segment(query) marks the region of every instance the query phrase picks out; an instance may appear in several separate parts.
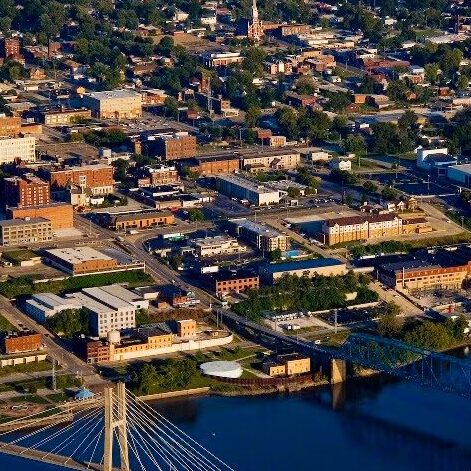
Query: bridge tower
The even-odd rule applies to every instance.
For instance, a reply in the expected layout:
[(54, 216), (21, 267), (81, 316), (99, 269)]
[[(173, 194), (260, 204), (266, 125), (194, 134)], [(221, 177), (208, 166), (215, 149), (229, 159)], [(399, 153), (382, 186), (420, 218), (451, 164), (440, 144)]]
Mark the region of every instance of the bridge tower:
[(114, 434), (116, 428), (120, 454), (120, 465), (119, 469), (123, 471), (130, 471), (127, 430), (126, 411), (126, 397), (125, 384), (121, 382), (117, 384), (116, 393), (113, 386), (106, 387), (104, 391), (104, 464), (103, 471), (113, 471), (113, 456)]

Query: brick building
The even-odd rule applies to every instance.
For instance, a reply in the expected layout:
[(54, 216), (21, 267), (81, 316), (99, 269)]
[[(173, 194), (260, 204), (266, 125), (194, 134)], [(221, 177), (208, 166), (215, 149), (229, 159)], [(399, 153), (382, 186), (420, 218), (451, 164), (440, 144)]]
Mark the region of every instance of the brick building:
[(22, 57), (20, 51), (21, 46), (19, 38), (4, 38), (2, 42), (2, 55), (4, 58), (17, 59), (21, 59)]
[(10, 332), (3, 335), (0, 340), (0, 347), (3, 354), (11, 354), (29, 352), (40, 350), (42, 347), (42, 334), (34, 331), (24, 331), (20, 332)]
[(240, 169), (240, 161), (237, 156), (217, 155), (215, 156), (206, 156), (196, 157), (192, 159), (189, 159), (181, 163), (182, 167), (197, 173), (200, 175), (212, 175), (230, 173), (234, 173)]
[(104, 213), (100, 214), (100, 224), (110, 229), (116, 230), (137, 229), (141, 229), (158, 226), (164, 226), (176, 223), (175, 222), (175, 218), (172, 212), (168, 211), (144, 211), (142, 212), (110, 213)]
[(91, 119), (91, 110), (86, 108), (72, 109), (62, 107), (58, 109), (51, 109), (39, 110), (38, 115), (39, 121), (44, 124), (52, 126), (69, 124), (81, 119)]
[(274, 358), (264, 362), (262, 368), (265, 373), (272, 377), (283, 376), (289, 376), (308, 373), (311, 371), (311, 363), (310, 358), (296, 353), (291, 354), (286, 354), (278, 355)]
[(98, 92), (91, 93), (83, 97), (83, 102), (84, 106), (90, 109), (94, 117), (101, 119), (136, 119), (142, 117), (142, 99), (139, 93), (129, 90), (118, 90)]
[(149, 166), (145, 168), (146, 175), (149, 175), (149, 180), (150, 186), (155, 186), (164, 184), (175, 183), (179, 181), (179, 178), (177, 170), (175, 166), (158, 165), (160, 166)]
[(42, 218), (29, 218), (24, 219), (13, 219), (0, 221), (0, 246), (17, 246), (17, 245), (51, 241), (53, 237), (52, 230), (52, 223), (48, 219)]
[(226, 270), (221, 270), (217, 272), (207, 276), (206, 280), (212, 291), (218, 296), (223, 296), (233, 292), (243, 292), (252, 289), (259, 289), (259, 276), (251, 272), (243, 270), (236, 271)]
[(5, 178), (3, 181), (3, 196), (5, 206), (15, 206), (19, 208), (26, 207), (49, 204), (50, 202), (50, 187), (49, 183), (33, 175), (22, 175), (24, 176)]
[(321, 241), (328, 245), (333, 245), (344, 242), (374, 239), (386, 237), (395, 237), (410, 233), (417, 233), (428, 232), (431, 230), (429, 222), (421, 218), (417, 220), (403, 220), (394, 213), (386, 214), (367, 214), (363, 215), (342, 217), (325, 221), (322, 226)]
[(193, 157), (196, 155), (196, 137), (190, 135), (186, 132), (176, 132), (170, 133), (149, 136), (145, 143), (148, 153), (157, 155), (162, 157), (166, 160), (175, 160)]
[(21, 117), (0, 117), (0, 137), (16, 137), (20, 134), (21, 130)]
[(85, 190), (89, 190), (92, 195), (104, 195), (112, 193), (114, 188), (114, 180), (113, 176), (114, 170), (111, 165), (97, 164), (78, 167), (72, 167), (61, 170), (57, 170), (49, 172), (49, 178), (52, 189), (64, 189), (71, 183), (76, 185)]
[(53, 230), (60, 229), (73, 228), (73, 206), (66, 203), (50, 203), (50, 204), (25, 207), (8, 207), (7, 212), (7, 216), (12, 219), (39, 218), (44, 218), (51, 221)]

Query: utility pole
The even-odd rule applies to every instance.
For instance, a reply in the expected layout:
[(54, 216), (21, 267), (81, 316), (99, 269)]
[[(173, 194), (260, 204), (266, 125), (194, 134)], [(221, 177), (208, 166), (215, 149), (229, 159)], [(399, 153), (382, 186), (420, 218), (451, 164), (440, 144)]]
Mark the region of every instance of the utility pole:
[(121, 382), (117, 384), (116, 393), (114, 391), (114, 387), (106, 387), (104, 391), (104, 417), (105, 421), (104, 434), (104, 462), (103, 471), (113, 471), (113, 456), (114, 430), (117, 429), (117, 434), (119, 443), (120, 461), (120, 470), (125, 471), (130, 471), (128, 445), (126, 415), (126, 403), (125, 384)]
[(338, 311), (336, 308), (334, 311), (334, 328), (335, 334), (337, 334), (338, 328)]
[(55, 391), (57, 390), (57, 386), (56, 369), (56, 361), (54, 357), (53, 361), (52, 370), (52, 387), (53, 391)]

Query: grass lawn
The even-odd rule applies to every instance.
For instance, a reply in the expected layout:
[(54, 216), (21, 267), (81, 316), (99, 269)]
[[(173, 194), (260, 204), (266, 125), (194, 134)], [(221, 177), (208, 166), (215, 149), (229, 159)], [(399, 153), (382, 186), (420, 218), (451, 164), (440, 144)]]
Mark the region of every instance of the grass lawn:
[(2, 257), (7, 260), (11, 261), (12, 263), (19, 264), (23, 261), (26, 261), (38, 256), (38, 253), (28, 249), (19, 249), (17, 250), (8, 251), (2, 253)]
[(17, 329), (4, 317), (0, 314), (0, 331), (13, 331)]
[(48, 371), (52, 369), (51, 363), (47, 361), (41, 361), (39, 362), (34, 362), (26, 364), (19, 365), (13, 366), (7, 366), (0, 369), (0, 376), (7, 376), (11, 374), (18, 373), (26, 373), (37, 372)]
[(29, 402), (39, 404), (49, 404), (49, 402), (45, 399), (39, 396), (33, 394), (31, 395), (26, 395), (18, 397), (11, 398), (9, 402), (17, 402), (15, 403), (22, 402)]

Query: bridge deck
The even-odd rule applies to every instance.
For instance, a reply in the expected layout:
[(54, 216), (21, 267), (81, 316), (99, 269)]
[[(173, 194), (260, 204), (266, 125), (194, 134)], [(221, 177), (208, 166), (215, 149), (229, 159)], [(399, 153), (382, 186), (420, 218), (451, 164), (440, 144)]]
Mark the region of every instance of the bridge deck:
[(31, 460), (43, 462), (61, 467), (83, 471), (90, 470), (99, 471), (103, 471), (103, 466), (95, 463), (86, 463), (77, 461), (72, 458), (43, 451), (29, 448), (13, 444), (9, 444), (5, 442), (0, 442), (0, 453), (3, 453)]

